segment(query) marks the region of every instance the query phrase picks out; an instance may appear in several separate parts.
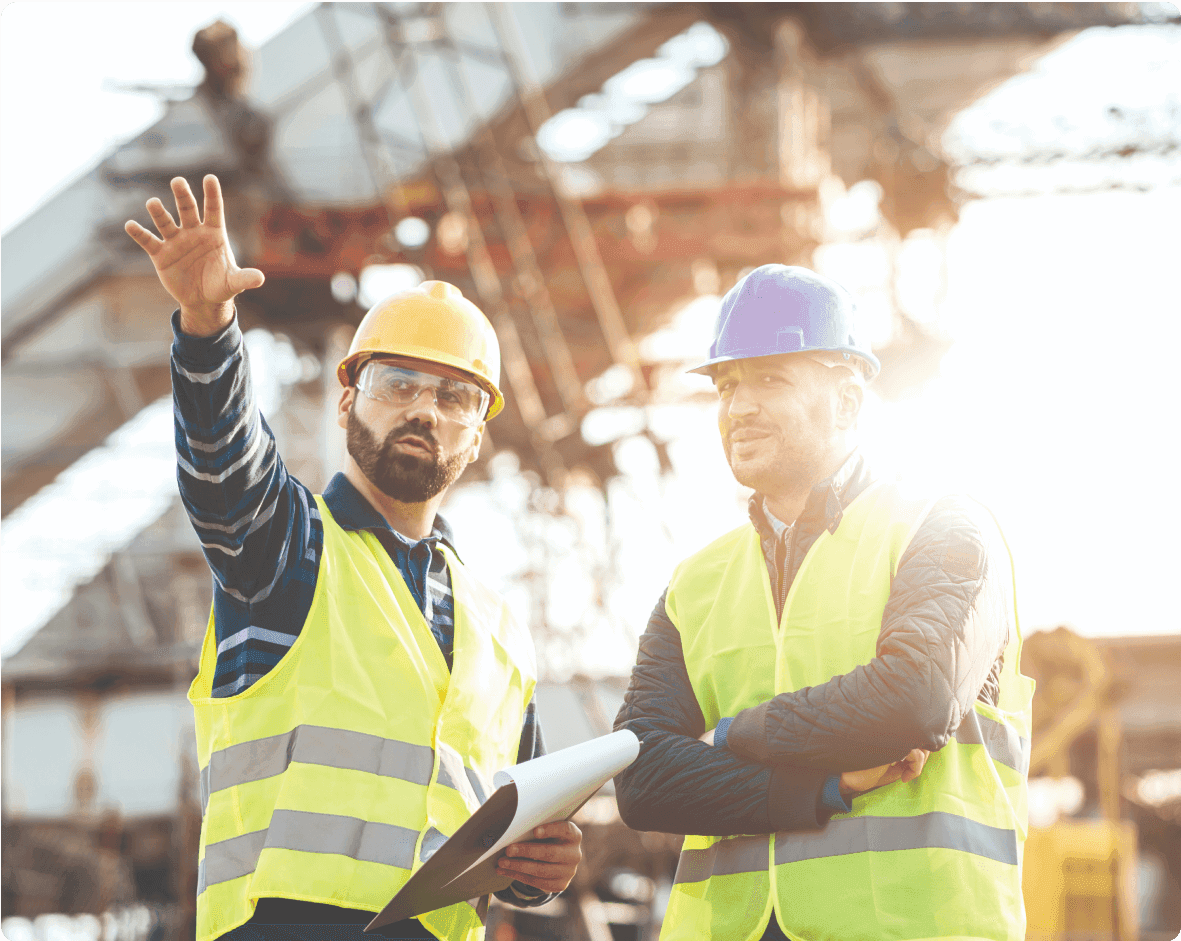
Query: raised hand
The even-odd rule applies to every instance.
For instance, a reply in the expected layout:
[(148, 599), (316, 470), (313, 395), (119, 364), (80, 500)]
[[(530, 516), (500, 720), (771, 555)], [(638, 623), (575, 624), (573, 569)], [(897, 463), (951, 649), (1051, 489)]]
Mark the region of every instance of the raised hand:
[(890, 764), (860, 771), (847, 772), (841, 773), (839, 785), (842, 793), (846, 797), (899, 781), (908, 782), (919, 776), (930, 753), (925, 750), (916, 748), (911, 750), (904, 758)]
[(220, 332), (234, 317), (233, 298), (243, 291), (260, 287), (264, 281), (263, 272), (252, 268), (242, 269), (236, 264), (225, 229), (221, 189), (217, 177), (209, 173), (203, 180), (205, 219), (201, 219), (197, 202), (183, 177), (171, 179), (179, 225), (157, 197), (148, 200), (146, 207), (160, 234), (159, 239), (134, 221), (125, 223), (125, 230), (149, 255), (162, 285), (181, 307), (180, 326), (184, 333), (196, 336), (207, 336)]

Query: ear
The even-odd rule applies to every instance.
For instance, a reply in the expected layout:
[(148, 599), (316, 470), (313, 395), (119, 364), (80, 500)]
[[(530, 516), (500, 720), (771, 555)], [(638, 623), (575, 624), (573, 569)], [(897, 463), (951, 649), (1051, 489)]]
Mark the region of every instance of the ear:
[(474, 436), (468, 461), (469, 463), (473, 463), (478, 459), (486, 423), (482, 421), (474, 430)]
[(338, 416), (337, 418), (338, 426), (342, 428), (347, 428), (348, 422), (348, 417), (355, 400), (356, 390), (354, 386), (349, 386), (344, 388), (338, 405)]
[(856, 427), (859, 413), (863, 403), (864, 390), (856, 380), (850, 379), (842, 383), (838, 392), (837, 401), (836, 422), (839, 429), (848, 430)]

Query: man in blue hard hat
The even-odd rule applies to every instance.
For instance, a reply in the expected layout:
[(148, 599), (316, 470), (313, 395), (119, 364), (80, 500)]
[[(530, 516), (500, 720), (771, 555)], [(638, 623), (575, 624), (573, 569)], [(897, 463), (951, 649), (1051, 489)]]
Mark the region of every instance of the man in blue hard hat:
[(716, 383), (721, 444), (736, 480), (752, 489), (748, 522), (680, 563), (651, 616), (616, 728), (630, 728), (644, 742), (640, 758), (615, 780), (621, 815), (632, 828), (685, 834), (661, 939), (838, 939), (1025, 938), (1019, 862), (1024, 840), (1032, 681), (1019, 673), (1020, 642), (1010, 556), (991, 513), (965, 495), (911, 493), (900, 481), (877, 478), (856, 443), (865, 385), (879, 372), (879, 362), (854, 329), (854, 301), (840, 285), (806, 268), (766, 265), (745, 276), (724, 298), (709, 359), (696, 369)]

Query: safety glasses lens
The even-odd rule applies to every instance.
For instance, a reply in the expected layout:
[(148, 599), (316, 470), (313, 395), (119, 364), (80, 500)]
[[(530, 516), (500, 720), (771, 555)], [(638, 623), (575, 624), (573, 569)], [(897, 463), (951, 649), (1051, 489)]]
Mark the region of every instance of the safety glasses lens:
[(477, 424), (481, 420), (488, 402), (488, 393), (474, 384), (421, 372), (404, 367), (371, 361), (364, 368), (358, 382), (358, 389), (370, 398), (396, 405), (410, 404), (425, 390), (431, 390), (437, 409), (448, 418), (469, 426)]

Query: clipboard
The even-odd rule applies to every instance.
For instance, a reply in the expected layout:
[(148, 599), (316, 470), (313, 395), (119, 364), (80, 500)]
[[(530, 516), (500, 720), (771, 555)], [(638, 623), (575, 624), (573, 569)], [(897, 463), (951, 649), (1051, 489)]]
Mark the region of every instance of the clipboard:
[(463, 901), (477, 903), (480, 897), (507, 888), (513, 879), (498, 872), (496, 867), (503, 850), (545, 823), (568, 819), (609, 779), (632, 763), (639, 754), (640, 742), (633, 732), (621, 730), (497, 772), (493, 780), (496, 789), (484, 804), (430, 856), (365, 928), (366, 933), (410, 917)]

